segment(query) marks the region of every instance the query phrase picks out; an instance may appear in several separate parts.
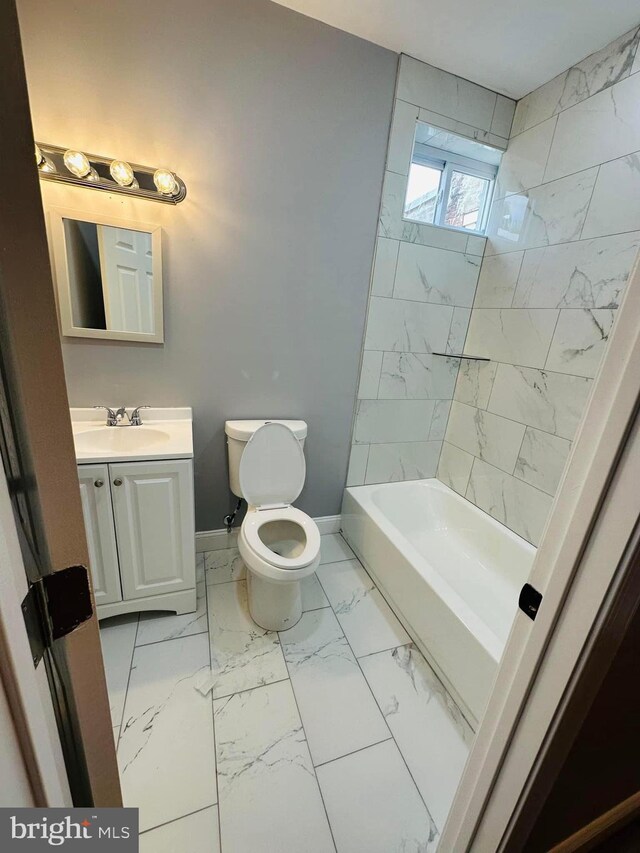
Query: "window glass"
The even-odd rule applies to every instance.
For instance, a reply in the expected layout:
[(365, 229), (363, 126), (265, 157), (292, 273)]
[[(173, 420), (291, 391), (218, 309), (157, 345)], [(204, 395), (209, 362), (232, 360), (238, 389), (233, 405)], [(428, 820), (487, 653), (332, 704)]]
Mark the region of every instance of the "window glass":
[(489, 186), (489, 180), (459, 171), (453, 170), (443, 223), (450, 226), (472, 230), (480, 230), (482, 226), (482, 216)]
[(442, 174), (442, 169), (429, 165), (413, 162), (410, 168), (404, 214), (408, 218), (433, 225), (435, 215), (436, 205)]

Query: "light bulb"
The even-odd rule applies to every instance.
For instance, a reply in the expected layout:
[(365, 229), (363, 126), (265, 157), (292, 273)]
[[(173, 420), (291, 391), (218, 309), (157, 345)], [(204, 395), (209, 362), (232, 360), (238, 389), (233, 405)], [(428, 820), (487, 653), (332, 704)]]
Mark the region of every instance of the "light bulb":
[(41, 151), (38, 145), (36, 143), (35, 146), (35, 157), (37, 166), (39, 166), (44, 163), (44, 156)]
[(135, 186), (137, 185), (137, 181), (135, 181), (133, 170), (129, 163), (119, 160), (113, 160), (110, 166), (110, 173), (114, 181), (122, 187)]
[(40, 172), (55, 172), (56, 170), (55, 166), (49, 158), (45, 156), (37, 144), (35, 144), (35, 157), (37, 166)]
[(91, 171), (91, 166), (87, 157), (81, 152), (77, 151), (67, 150), (64, 154), (64, 164), (71, 173), (80, 178), (88, 176)]
[(159, 192), (165, 195), (176, 195), (178, 191), (178, 185), (174, 174), (170, 171), (166, 169), (157, 169), (154, 174), (153, 178), (156, 187)]

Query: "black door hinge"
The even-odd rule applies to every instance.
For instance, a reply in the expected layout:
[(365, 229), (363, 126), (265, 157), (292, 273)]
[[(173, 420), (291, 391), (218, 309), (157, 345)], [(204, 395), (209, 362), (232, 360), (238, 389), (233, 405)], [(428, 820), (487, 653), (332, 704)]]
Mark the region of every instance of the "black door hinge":
[(521, 610), (533, 620), (536, 618), (543, 596), (530, 584), (526, 583), (522, 588), (519, 598), (519, 606)]
[(71, 566), (42, 577), (31, 585), (27, 594), (21, 605), (30, 645), (34, 667), (38, 665), (46, 649), (56, 640), (67, 635), (93, 615), (93, 610), (87, 569), (83, 566)]

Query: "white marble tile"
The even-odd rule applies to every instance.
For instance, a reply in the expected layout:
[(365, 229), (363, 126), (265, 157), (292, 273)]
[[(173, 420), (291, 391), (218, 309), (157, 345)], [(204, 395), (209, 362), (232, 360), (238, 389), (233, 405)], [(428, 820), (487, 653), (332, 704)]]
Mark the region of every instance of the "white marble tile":
[(582, 233), (582, 239), (632, 231), (640, 229), (640, 154), (634, 154), (603, 164), (600, 168), (597, 180)]
[(571, 441), (531, 428), (527, 427), (514, 472), (515, 476), (553, 496), (557, 489), (560, 478), (564, 470), (571, 447)]
[(227, 548), (214, 551), (205, 552), (204, 556), (205, 574), (207, 586), (214, 585), (231, 581), (243, 580), (246, 576), (246, 567), (241, 557), (237, 548)]
[(609, 336), (612, 330), (616, 313), (616, 309), (563, 309), (560, 314), (545, 366), (547, 370), (594, 378), (605, 353)]
[[(525, 253), (513, 302), (513, 307), (552, 308), (616, 308), (619, 304), (640, 247), (640, 232), (610, 236), (529, 250)], [(511, 255), (502, 255), (495, 258), (507, 258)]]
[(453, 354), (459, 354), (463, 353), (470, 320), (472, 312), (471, 309), (460, 307), (454, 307), (445, 350), (433, 349), (437, 352), (445, 352)]
[(395, 743), (388, 741), (326, 764), (316, 770), (339, 853), (434, 853), (438, 840), (438, 831), (420, 796)]
[(503, 135), (483, 130), (432, 111), (424, 108), (420, 108), (419, 115), (419, 121), (447, 130), (476, 141), (502, 149), (506, 149), (508, 141), (508, 135)]
[(211, 695), (215, 698), (287, 678), (287, 672), (277, 634), (263, 629), (253, 622), (248, 612), (246, 581), (233, 582), (208, 587), (208, 602), (211, 654), (211, 667), (214, 684)]
[(495, 361), (534, 367), (543, 367), (548, 352), (558, 317), (558, 311), (554, 309), (475, 309), (472, 313), (464, 351), (470, 355), (487, 357)]
[(511, 133), (512, 137), (555, 115), (559, 111), (568, 72), (565, 71), (526, 96), (517, 103)]
[(280, 634), (284, 654), (314, 765), (318, 765), (379, 742), (390, 737), (388, 728), (331, 607), (304, 614), (296, 626)]
[(465, 495), (474, 459), (472, 455), (444, 441), (441, 452), (437, 474), (438, 479), (460, 494)]
[(204, 580), (197, 583), (197, 608), (195, 612), (180, 615), (155, 612), (141, 613), (136, 642), (137, 646), (168, 640), (200, 633), (207, 632), (208, 626), (206, 604), (206, 586)]
[(358, 407), (354, 436), (355, 442), (368, 444), (389, 442), (424, 441), (428, 440), (430, 427), (435, 404), (433, 400), (360, 400)]
[(491, 131), (499, 136), (508, 138), (510, 134), (516, 103), (514, 100), (498, 93), (491, 126)]
[(519, 251), (485, 257), (483, 260), (476, 293), (473, 305), (474, 308), (507, 308), (511, 307), (523, 258), (525, 252)]
[(375, 257), (372, 280), (372, 295), (379, 296), (391, 296), (393, 292), (395, 273), (398, 254), (400, 244), (398, 240), (394, 240), (383, 237), (378, 237), (376, 241)]
[(430, 441), (442, 441), (445, 434), (451, 406), (451, 399), (446, 400), (436, 400), (429, 435)]
[(364, 484), (369, 451), (369, 445), (357, 445), (353, 444), (351, 448), (346, 484), (347, 487), (360, 485)]
[(378, 392), (379, 399), (450, 399), (455, 385), (459, 360), (428, 354), (386, 352), (383, 359)]
[(496, 103), (496, 93), (469, 81), (451, 74), (408, 56), (401, 55), (396, 95), (403, 100), (481, 129), (490, 131)]
[(317, 571), (322, 585), (353, 651), (357, 657), (408, 643), (409, 638), (377, 588), (365, 570), (357, 560), (321, 565)]
[(139, 843), (140, 853), (176, 853), (176, 851), (187, 850), (191, 853), (220, 853), (218, 817), (218, 811), (216, 806), (212, 806), (179, 819), (144, 833), (140, 836)]
[(640, 71), (640, 47), (636, 49), (635, 57), (631, 71), (631, 75)]
[(121, 722), (139, 619), (138, 613), (112, 617), (100, 622), (100, 636), (113, 726), (119, 726)]
[(502, 158), (496, 182), (495, 195), (496, 199), (515, 193), (521, 193), (541, 184), (545, 175), (545, 169), (556, 125), (558, 118), (555, 116), (517, 136), (511, 141), (507, 150)]
[(454, 401), (452, 407), (446, 434), (447, 441), (463, 450), (500, 468), (509, 473), (513, 473), (526, 426), (474, 407)]
[(321, 564), (327, 563), (338, 562), (346, 560), (354, 559), (354, 553), (340, 533), (333, 534), (325, 534), (321, 536)]
[(444, 352), (454, 309), (449, 306), (420, 303), (403, 300), (371, 297), (365, 340), (365, 348), (369, 350), (377, 350), (428, 353), (433, 352)]
[(114, 744), (117, 752), (120, 730), (120, 726), (118, 726), (113, 728), (113, 732)]
[(516, 366), (499, 364), (487, 410), (516, 421), (568, 439), (572, 439), (583, 415), (592, 384), (590, 379)]
[(596, 167), (534, 188), (525, 193), (512, 195), (494, 202), (491, 209), (487, 233), (488, 238), (487, 255), (496, 254), (575, 240), (580, 236), (598, 172)]
[(465, 496), (479, 507), (528, 541), (537, 546), (540, 540), (552, 502), (551, 496), (508, 474), (476, 458), (474, 464)]
[(384, 180), (378, 229), (378, 235), (382, 237), (462, 252), (466, 251), (467, 243), (467, 234), (457, 231), (411, 221), (403, 219), (407, 181), (407, 177), (390, 171), (386, 171)]
[(467, 237), (466, 254), (470, 254), (477, 255), (481, 257), (483, 256), (486, 245), (486, 238), (483, 236), (478, 236), (471, 234)]
[(219, 806), (222, 850), (237, 853), (290, 853), (303, 850), (307, 853), (334, 853), (334, 846), (293, 693), (289, 680), (214, 701), (219, 790)]
[(488, 404), (498, 365), (493, 361), (488, 362), (465, 360), (461, 360), (453, 398), (462, 403), (482, 409), (486, 409)]
[(361, 666), (426, 805), (437, 826), (444, 827), (467, 757), (474, 732), (416, 647), (406, 646), (363, 658)]
[(441, 439), (419, 442), (400, 442), (377, 444), (371, 444), (365, 482), (366, 484), (385, 483), (428, 478), (435, 476), (441, 447)]
[(378, 395), (378, 387), (380, 380), (380, 376), (383, 354), (381, 351), (371, 351), (365, 350), (363, 354), (358, 392), (358, 399), (376, 399)]
[(140, 808), (140, 831), (146, 830), (216, 803), (215, 758), (211, 699), (202, 695), (195, 687), (209, 667), (208, 639), (204, 633), (161, 643), (136, 648), (126, 702), (118, 750), (118, 759), (124, 804)]
[(545, 173), (545, 180), (550, 181), (564, 176), (640, 150), (640, 111), (637, 106), (640, 99), (640, 78), (634, 75), (610, 87), (564, 111), (559, 117)]
[(330, 606), (327, 598), (315, 573), (301, 580), (301, 586), (302, 604), (303, 612), (311, 611)]
[(480, 269), (481, 258), (476, 255), (469, 255), (412, 243), (401, 243), (398, 258), (393, 294), (395, 298), (448, 305), (457, 305), (471, 308)]
[(420, 108), (397, 97), (394, 102), (394, 109), (388, 145), (386, 169), (404, 175), (408, 175), (412, 155), (416, 123)]

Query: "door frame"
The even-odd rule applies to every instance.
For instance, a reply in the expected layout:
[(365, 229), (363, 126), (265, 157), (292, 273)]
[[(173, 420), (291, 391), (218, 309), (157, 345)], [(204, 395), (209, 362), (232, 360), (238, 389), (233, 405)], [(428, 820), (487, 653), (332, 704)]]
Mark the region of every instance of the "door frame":
[(617, 320), (540, 543), (528, 582), (545, 596), (534, 622), (518, 610), (492, 690), (441, 838), (441, 850), (454, 851), (505, 849), (513, 822), (527, 806), (527, 794), (537, 766), (549, 748), (551, 732), (564, 712), (599, 631), (613, 626), (616, 587), (623, 582), (631, 566), (623, 560), (640, 512), (640, 429), (638, 423), (640, 400), (640, 267), (636, 262), (617, 316)]

